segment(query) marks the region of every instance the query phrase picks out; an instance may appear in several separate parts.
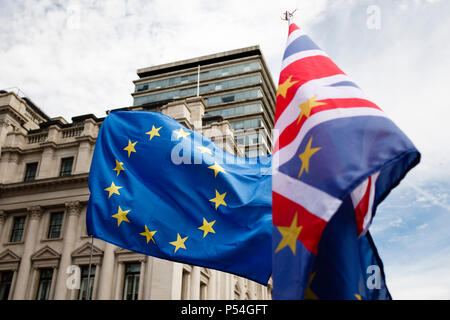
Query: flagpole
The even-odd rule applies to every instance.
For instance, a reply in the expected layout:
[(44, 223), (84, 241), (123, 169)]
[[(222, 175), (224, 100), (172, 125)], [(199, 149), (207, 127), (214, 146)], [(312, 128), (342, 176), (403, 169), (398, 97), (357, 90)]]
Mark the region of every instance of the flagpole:
[(94, 238), (91, 234), (91, 243), (90, 254), (88, 270), (87, 288), (87, 298), (90, 300), (92, 300), (92, 296), (90, 294), (90, 282), (91, 268), (92, 262), (93, 248), (93, 244)]
[(289, 26), (291, 22), (291, 19), (296, 11), (298, 10), (296, 9), (291, 12), (287, 11), (287, 9), (284, 13), (284, 16), (280, 19), (287, 21)]
[(197, 97), (199, 97), (200, 89), (199, 91), (200, 81), (200, 65), (198, 65), (198, 72), (197, 77), (198, 75), (197, 82)]

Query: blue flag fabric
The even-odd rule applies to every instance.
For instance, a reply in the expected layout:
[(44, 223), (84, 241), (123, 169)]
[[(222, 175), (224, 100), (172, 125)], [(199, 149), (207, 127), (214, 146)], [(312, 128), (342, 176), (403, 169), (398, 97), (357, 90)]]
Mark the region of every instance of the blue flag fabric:
[(272, 208), (273, 214), (273, 298), (278, 299), (301, 299), (308, 297), (323, 299), (389, 299), (390, 295), (384, 285), (384, 278), (372, 273), (382, 272), (382, 265), (368, 232), (378, 206), (389, 193), (420, 160), (420, 154), (412, 142), (387, 116), (312, 40), (307, 34), (294, 23), (290, 22), (287, 43), (281, 69), (277, 94), (273, 144)]
[(305, 294), (305, 299), (335, 300), (339, 299), (352, 300), (389, 300), (391, 297), (386, 285), (383, 265), (369, 232), (359, 238), (355, 232), (356, 224), (353, 208), (351, 201), (346, 200), (330, 221), (324, 231), (319, 245), (319, 249)]
[(248, 278), (266, 285), (271, 274), (271, 238), (272, 234), (271, 195), (271, 156), (247, 159), (228, 153), (200, 134), (186, 128), (173, 119), (160, 113), (133, 111), (117, 111), (110, 114), (103, 122), (98, 136), (90, 170), (89, 181), (90, 197), (87, 210), (87, 224), (88, 234), (126, 249), (160, 258), (224, 271)]

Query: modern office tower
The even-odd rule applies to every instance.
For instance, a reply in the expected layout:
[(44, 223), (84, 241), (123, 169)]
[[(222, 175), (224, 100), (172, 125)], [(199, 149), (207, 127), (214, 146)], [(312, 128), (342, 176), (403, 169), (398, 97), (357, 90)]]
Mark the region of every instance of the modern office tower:
[(202, 96), (206, 105), (206, 112), (203, 121), (203, 126), (222, 119), (228, 120), (234, 132), (235, 138), (241, 152), (248, 157), (271, 153), (271, 132), (274, 122), (276, 91), (272, 78), (259, 46), (244, 48), (200, 57), (176, 62), (139, 69), (137, 73), (140, 79), (134, 81), (133, 105), (141, 107), (145, 109), (158, 111), (161, 106), (173, 101), (189, 97)]

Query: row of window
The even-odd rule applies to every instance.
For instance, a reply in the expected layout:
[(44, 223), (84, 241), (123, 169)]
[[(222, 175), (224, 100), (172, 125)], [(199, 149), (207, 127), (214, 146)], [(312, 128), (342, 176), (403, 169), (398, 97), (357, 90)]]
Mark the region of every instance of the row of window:
[[(138, 297), (141, 263), (129, 263), (125, 265), (123, 297), (124, 300), (137, 300)], [(96, 265), (91, 265), (89, 276), (89, 265), (85, 265), (80, 267), (80, 288), (79, 288), (76, 296), (78, 300), (88, 300), (92, 299), (93, 289), (96, 271)], [(41, 268), (37, 270), (39, 272), (37, 288), (35, 295), (35, 300), (48, 300), (50, 297), (51, 286), (54, 275), (54, 268)], [(7, 300), (9, 296), (13, 281), (14, 271), (0, 271), (0, 300)]]
[(262, 93), (260, 89), (250, 89), (252, 90), (248, 90), (230, 93), (222, 95), (215, 96), (209, 97), (205, 99), (205, 102), (207, 106), (212, 106), (220, 104), (225, 103), (237, 102), (242, 101), (254, 99), (261, 98), (263, 97)]
[[(50, 220), (47, 235), (47, 239), (57, 239), (61, 237), (63, 223), (64, 213), (62, 212), (53, 212), (50, 216)], [(9, 239), (9, 242), (14, 243), (20, 242), (23, 240), (25, 227), (26, 216), (16, 216), (13, 220), (13, 224)]]
[(217, 110), (212, 110), (205, 113), (205, 116), (215, 116), (219, 115), (223, 117), (225, 119), (231, 117), (251, 114), (263, 112), (263, 108), (261, 104), (259, 103), (251, 103), (253, 104), (248, 104), (235, 107), (226, 108)]
[[(231, 66), (205, 71), (200, 71), (200, 81), (203, 81), (225, 76), (234, 75), (262, 69), (260, 63), (255, 61), (255, 62), (244, 63), (242, 64)], [(177, 85), (184, 84), (194, 83), (198, 81), (198, 73), (192, 73), (194, 74), (173, 77), (165, 79), (156, 80), (143, 83), (136, 85), (135, 92), (164, 88)]]
[[(67, 176), (72, 174), (72, 170), (74, 161), (74, 157), (68, 157), (66, 158), (62, 158), (60, 167), (59, 176)], [(36, 177), (37, 174), (38, 162), (33, 162), (31, 163), (27, 163), (26, 165), (24, 179), (25, 182), (34, 181)]]
[[(263, 81), (259, 75), (254, 75), (252, 76), (244, 77), (222, 81), (203, 85), (199, 86), (199, 93), (202, 94), (210, 93), (216, 91), (246, 86), (260, 83)], [(178, 98), (182, 98), (191, 96), (195, 96), (197, 92), (197, 87), (189, 87), (191, 88), (186, 88), (167, 91), (159, 93), (150, 94), (134, 98), (134, 105), (136, 105), (161, 101)]]
[(265, 126), (262, 119), (260, 118), (251, 118), (253, 119), (248, 119), (233, 121), (230, 122), (230, 126), (235, 130), (252, 129), (261, 128), (261, 127), (265, 129)]

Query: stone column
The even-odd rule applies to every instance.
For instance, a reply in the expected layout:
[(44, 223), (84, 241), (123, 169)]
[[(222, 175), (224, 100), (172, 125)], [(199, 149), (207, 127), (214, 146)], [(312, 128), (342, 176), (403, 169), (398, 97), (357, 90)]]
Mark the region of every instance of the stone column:
[(100, 277), (99, 282), (98, 292), (97, 296), (99, 300), (110, 300), (112, 296), (112, 290), (114, 267), (114, 257), (115, 259), (114, 250), (115, 246), (107, 242), (105, 246)]
[(202, 97), (190, 97), (185, 100), (191, 112), (191, 121), (195, 130), (197, 131), (201, 131), (202, 127), (202, 119), (204, 115), (205, 111), (205, 105), (206, 105)]
[(8, 129), (10, 124), (8, 120), (4, 119), (0, 119), (0, 157), (1, 155), (1, 150), (4, 145), (5, 145), (7, 133), (8, 133)]
[[(55, 166), (55, 164), (53, 160), (54, 152), (54, 147), (52, 146), (47, 146), (42, 153), (41, 161), (40, 162), (39, 169), (37, 174), (37, 178), (40, 179), (51, 177), (53, 172), (52, 172)], [(57, 167), (60, 164), (56, 164)]]
[(42, 215), (42, 208), (39, 206), (36, 206), (28, 208), (29, 215), (28, 224), (25, 236), (23, 253), (21, 258), (21, 262), (19, 267), (16, 285), (14, 292), (13, 300), (21, 300), (25, 299), (26, 294), (28, 285), (28, 281), (30, 274), (31, 262), (31, 258), (37, 238), (38, 233), (39, 221)]
[(199, 300), (200, 298), (200, 272), (201, 268), (197, 266), (193, 266), (192, 268), (191, 275), (190, 294), (190, 299), (195, 300)]
[(67, 276), (66, 271), (71, 263), (71, 254), (74, 249), (76, 241), (76, 234), (81, 208), (79, 201), (74, 201), (65, 203), (66, 209), (66, 219), (67, 219), (65, 231), (63, 235), (63, 247), (58, 271), (56, 280), (55, 295), (55, 300), (63, 300), (68, 298), (68, 289), (66, 284)]
[(3, 235), (2, 231), (3, 233), (3, 228), (6, 220), (6, 216), (7, 217), (4, 211), (0, 209), (0, 242), (2, 239)]
[(89, 172), (90, 164), (91, 164), (92, 152), (91, 154), (92, 147), (90, 141), (86, 140), (82, 140), (84, 141), (80, 141), (74, 172), (74, 174), (86, 173)]

